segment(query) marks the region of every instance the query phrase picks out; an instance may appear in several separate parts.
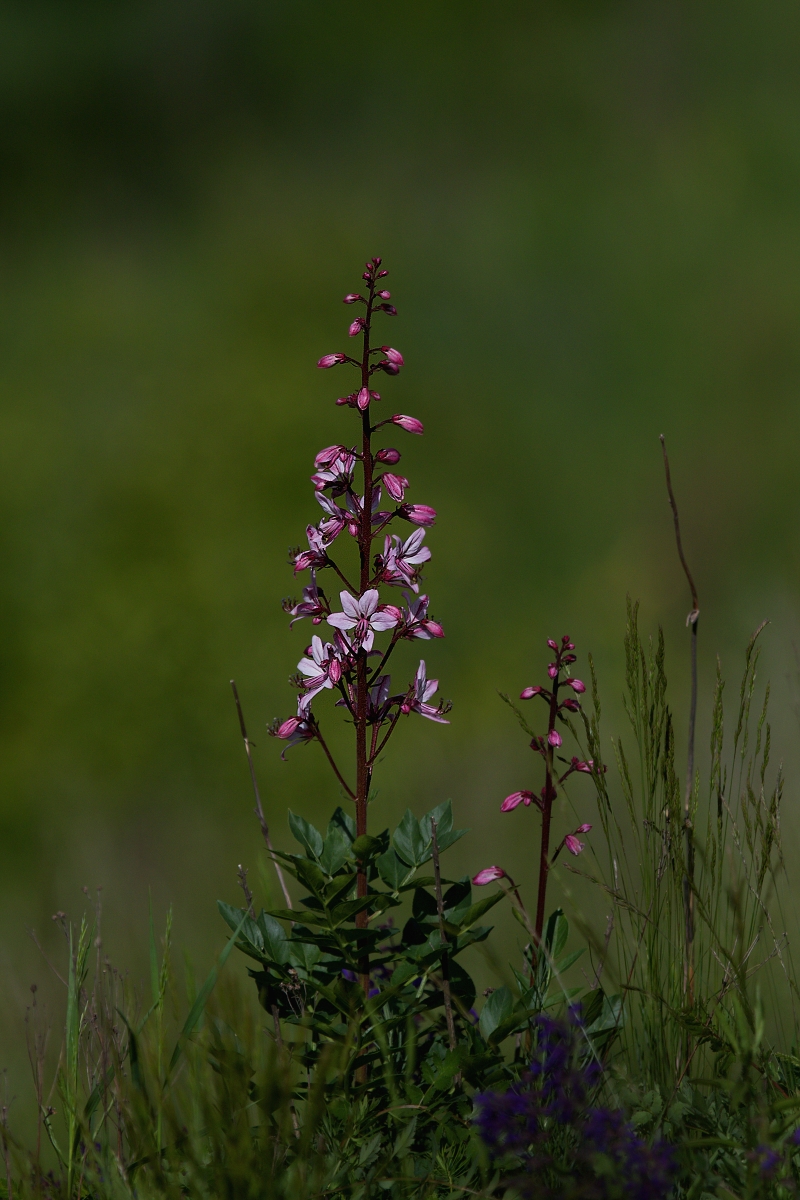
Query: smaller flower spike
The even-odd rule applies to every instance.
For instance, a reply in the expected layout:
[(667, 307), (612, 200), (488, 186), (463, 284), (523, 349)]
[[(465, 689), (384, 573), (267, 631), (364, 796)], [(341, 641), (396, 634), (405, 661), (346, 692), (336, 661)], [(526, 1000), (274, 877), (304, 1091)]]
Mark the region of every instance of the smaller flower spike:
[(413, 524), (420, 526), (431, 526), (435, 523), (436, 515), (436, 510), (429, 506), (425, 505), (420, 505), (402, 504), (398, 510), (398, 515)]
[(504, 870), (498, 866), (494, 865), (483, 869), (476, 874), (472, 879), (472, 883), (477, 886), (483, 886), (506, 877)]
[(345, 362), (347, 357), (344, 353), (333, 353), (325, 355), (318, 360), (317, 367), (321, 369), (326, 369)]
[(424, 426), (422, 422), (413, 417), (401, 414), (395, 414), (390, 418), (390, 422), (401, 427), (408, 432), (421, 435), (424, 431)]

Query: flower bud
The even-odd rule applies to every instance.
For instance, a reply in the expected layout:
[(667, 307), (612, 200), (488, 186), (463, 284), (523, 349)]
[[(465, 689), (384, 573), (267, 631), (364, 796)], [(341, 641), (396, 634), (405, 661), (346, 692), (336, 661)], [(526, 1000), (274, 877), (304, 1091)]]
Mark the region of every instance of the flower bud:
[(364, 299), (360, 294), (354, 293), (348, 293), (344, 298), (342, 302), (349, 305), (363, 300)]
[(377, 278), (382, 278), (388, 276), (389, 273), (387, 269), (382, 269), (384, 270), (379, 271), (377, 275)]
[(578, 838), (571, 834), (569, 834), (564, 838), (564, 843), (568, 851), (575, 856), (577, 856), (584, 850), (584, 844)]
[(321, 369), (326, 369), (342, 363), (346, 361), (346, 355), (342, 353), (334, 353), (325, 355), (319, 360), (318, 359), (317, 367)]
[(386, 359), (380, 361), (376, 364), (376, 368), (391, 376), (396, 376), (400, 372), (400, 367)]
[(397, 311), (396, 307), (391, 304), (387, 303), (383, 303), (380, 305), (376, 306), (376, 310), (381, 310), (388, 315), (397, 315)]
[(403, 502), (405, 490), (409, 485), (409, 481), (404, 477), (389, 473), (384, 473), (382, 477), (382, 481), (387, 491), (391, 498), (398, 502)]
[(388, 346), (383, 346), (380, 348), (390, 362), (400, 367), (404, 366), (404, 360), (402, 354), (397, 350)]
[(498, 866), (490, 866), (479, 871), (472, 879), (472, 883), (477, 886), (482, 886), (506, 877), (506, 873)]
[(574, 831), (576, 834), (587, 833), (592, 829), (592, 824), (586, 823), (580, 826)]
[(444, 631), (440, 624), (432, 619), (429, 619), (423, 622), (423, 628), (429, 633), (431, 637), (445, 637)]
[(357, 395), (357, 406), (362, 413), (368, 406), (370, 402), (370, 393), (368, 388), (362, 386)]
[(548, 664), (547, 672), (549, 677), (554, 679), (558, 674), (558, 668), (555, 663)]
[(402, 504), (398, 511), (398, 515), (412, 523), (419, 526), (432, 526), (435, 522), (436, 512), (432, 507), (425, 505), (416, 505)]
[(567, 678), (563, 682), (572, 688), (576, 693), (581, 694), (585, 692), (586, 690), (585, 684), (580, 680), (576, 678)]
[(381, 395), (377, 391), (371, 390), (370, 392), (370, 396), (373, 401), (381, 401)]
[(533, 793), (529, 791), (517, 791), (506, 797), (501, 806), (500, 811), (505, 813), (513, 810), (522, 803), (529, 807), (534, 798)]
[(526, 687), (520, 694), (520, 699), (528, 699), (541, 693), (543, 690), (539, 685)]
[(382, 262), (382, 257), (373, 257), (371, 261), (372, 265), (376, 267), (380, 266)]
[(549, 731), (547, 739), (549, 745), (554, 748), (560, 747), (562, 743), (562, 739), (557, 730), (553, 729)]
[(348, 334), (350, 337), (354, 337), (363, 332), (366, 323), (363, 317), (357, 317), (351, 324), (348, 330)]
[(384, 300), (389, 300), (391, 297), (391, 292), (387, 290), (382, 290), (375, 293), (378, 297)]
[(281, 724), (276, 730), (274, 735), (280, 739), (287, 739), (293, 735), (301, 723), (300, 717), (290, 717)]
[(548, 639), (547, 642), (548, 647), (557, 652), (559, 648), (556, 642), (552, 639)]
[(396, 414), (391, 417), (391, 422), (399, 426), (408, 432), (421, 435), (424, 431), (424, 426), (422, 422), (417, 419), (410, 416), (400, 414)]
[(388, 465), (396, 465), (399, 461), (401, 457), (400, 452), (393, 448), (385, 448), (378, 451), (376, 455), (376, 461), (384, 463)]
[(362, 274), (362, 279), (363, 279), (368, 282), (369, 282), (371, 277), (370, 274), (369, 269)]
[(558, 707), (561, 708), (566, 709), (571, 712), (576, 712), (580, 711), (580, 706), (577, 700), (569, 698), (563, 701)]

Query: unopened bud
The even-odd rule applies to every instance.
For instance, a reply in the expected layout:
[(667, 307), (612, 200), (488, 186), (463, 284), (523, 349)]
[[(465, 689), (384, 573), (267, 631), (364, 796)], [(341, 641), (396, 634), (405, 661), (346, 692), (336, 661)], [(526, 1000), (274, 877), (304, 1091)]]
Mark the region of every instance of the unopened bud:
[(385, 448), (378, 451), (375, 457), (377, 461), (390, 465), (396, 465), (400, 460), (401, 456), (400, 452), (393, 448)]
[(506, 873), (498, 866), (490, 866), (478, 872), (472, 879), (472, 883), (477, 886), (482, 886), (498, 880), (504, 878)]
[(562, 743), (561, 737), (557, 730), (553, 729), (548, 732), (547, 740), (550, 746), (554, 748), (560, 747)]
[(412, 523), (419, 526), (432, 526), (435, 522), (436, 512), (432, 507), (425, 505), (418, 505), (402, 504), (398, 510), (398, 515)]
[(360, 294), (354, 293), (349, 293), (343, 298), (343, 303), (348, 304), (352, 304), (361, 301), (364, 299)]
[(360, 411), (365, 411), (370, 402), (370, 393), (368, 388), (362, 386), (357, 395), (357, 405)]
[(541, 693), (543, 690), (539, 685), (526, 687), (520, 694), (520, 699), (528, 699)]
[(404, 366), (404, 360), (400, 351), (388, 346), (382, 346), (381, 349), (390, 362), (400, 367)]
[(576, 693), (581, 694), (585, 692), (586, 690), (585, 684), (580, 680), (576, 678), (567, 678), (564, 682), (573, 689)]
[(363, 317), (357, 317), (351, 324), (348, 330), (348, 334), (350, 337), (354, 337), (363, 332), (366, 323)]
[(326, 369), (342, 363), (346, 361), (346, 355), (342, 353), (334, 353), (325, 355), (319, 360), (318, 359), (317, 367), (321, 369)]
[(410, 416), (400, 414), (396, 414), (391, 417), (391, 422), (399, 426), (410, 433), (421, 435), (424, 431), (424, 426), (422, 422), (417, 419)]

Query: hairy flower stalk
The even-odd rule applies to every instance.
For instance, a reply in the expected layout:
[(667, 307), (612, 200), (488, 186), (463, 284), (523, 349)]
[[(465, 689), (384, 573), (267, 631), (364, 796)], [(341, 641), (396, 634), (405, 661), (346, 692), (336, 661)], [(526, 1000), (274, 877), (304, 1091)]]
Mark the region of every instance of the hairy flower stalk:
[[(534, 929), (534, 954), (538, 951), (544, 928), (547, 886), (549, 871), (562, 849), (566, 848), (573, 855), (579, 855), (585, 847), (576, 835), (590, 831), (591, 825), (583, 824), (563, 837), (552, 856), (550, 852), (552, 809), (560, 788), (574, 772), (591, 774), (595, 769), (593, 760), (583, 761), (574, 756), (569, 760), (557, 753), (563, 740), (556, 724), (566, 724), (567, 714), (580, 711), (580, 704), (576, 697), (586, 691), (583, 682), (571, 675), (570, 669), (576, 661), (575, 648), (568, 635), (563, 636), (560, 644), (550, 638), (547, 643), (555, 659), (548, 666), (549, 688), (537, 685), (524, 688), (519, 697), (523, 700), (541, 697), (548, 707), (548, 721), (546, 735), (533, 737), (529, 747), (544, 758), (545, 784), (538, 794), (525, 790), (515, 792), (506, 797), (501, 806), (501, 812), (509, 812), (521, 805), (537, 807), (541, 814), (541, 828), (536, 918)], [(572, 694), (560, 699), (560, 690), (568, 688)]]
[[(450, 705), (430, 703), (439, 683), (428, 679), (424, 660), (403, 693), (392, 694), (391, 677), (383, 671), (399, 641), (445, 636), (440, 625), (428, 616), (429, 597), (419, 595), (420, 569), (431, 553), (423, 544), (425, 528), (435, 522), (436, 512), (430, 506), (405, 502), (408, 479), (394, 470), (402, 455), (393, 446), (374, 448), (373, 437), (385, 427), (422, 435), (422, 421), (400, 413), (373, 424), (373, 407), (382, 398), (374, 388), (374, 375), (396, 376), (404, 364), (403, 356), (394, 346), (371, 346), (374, 318), (397, 315), (383, 282), (388, 273), (374, 257), (363, 272), (364, 293), (347, 293), (344, 304), (363, 306), (363, 311), (349, 325), (348, 336), (361, 339), (361, 358), (340, 352), (323, 355), (317, 365), (321, 370), (347, 364), (358, 370), (358, 389), (337, 399), (337, 405), (353, 409), (361, 424), (357, 446), (329, 445), (315, 456), (312, 480), (323, 517), (317, 525), (307, 526), (308, 549), (292, 553), (295, 574), (309, 569), (312, 577), (301, 602), (284, 601), (284, 610), (293, 617), (292, 624), (308, 615), (317, 627), (324, 621), (331, 630), (332, 642), (315, 635), (294, 680), (300, 691), (297, 716), (272, 724), (271, 733), (292, 745), (302, 741), (318, 741), (345, 792), (354, 801), (357, 840), (367, 835), (369, 798), (375, 762), (394, 732), (400, 716), (413, 712), (443, 724)], [(346, 709), (355, 731), (355, 785), (350, 787), (323, 737), (311, 704), (327, 691), (338, 694), (337, 704)], [(331, 558), (331, 545), (345, 533), (355, 540), (358, 558), (357, 577), (351, 581), (340, 563)], [(339, 595), (341, 610), (337, 610), (319, 582), (319, 573), (326, 569), (334, 571), (344, 588)], [(405, 587), (405, 609), (381, 600), (380, 587)], [(367, 865), (359, 859), (356, 881), (356, 899), (369, 898)], [(387, 531), (394, 520), (403, 520), (417, 527), (407, 539)], [(370, 988), (368, 956), (359, 959), (359, 978), (366, 996)], [(366, 929), (369, 918), (368, 903), (355, 917), (357, 928)], [(376, 649), (376, 640), (386, 633), (391, 636), (383, 650)], [(395, 508), (380, 508), (386, 496)], [(356, 485), (356, 471), (361, 474), (361, 489)], [(377, 539), (383, 551), (372, 550)]]

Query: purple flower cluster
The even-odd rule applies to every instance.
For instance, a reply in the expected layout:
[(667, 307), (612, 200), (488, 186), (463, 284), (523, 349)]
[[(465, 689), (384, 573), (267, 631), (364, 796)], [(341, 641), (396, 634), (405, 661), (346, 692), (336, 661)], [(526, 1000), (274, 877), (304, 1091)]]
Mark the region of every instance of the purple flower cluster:
[(542, 1016), (536, 1018), (536, 1048), (529, 1070), (506, 1093), (484, 1093), (476, 1097), (476, 1126), (491, 1156), (509, 1174), (505, 1181), (525, 1196), (546, 1198), (567, 1196), (598, 1200), (624, 1195), (632, 1200), (660, 1200), (668, 1194), (677, 1169), (672, 1148), (661, 1139), (650, 1145), (638, 1136), (621, 1112), (592, 1105), (603, 1075), (599, 1064), (587, 1051), (589, 1044), (582, 1028), (579, 1010), (573, 1007), (565, 1021)]

